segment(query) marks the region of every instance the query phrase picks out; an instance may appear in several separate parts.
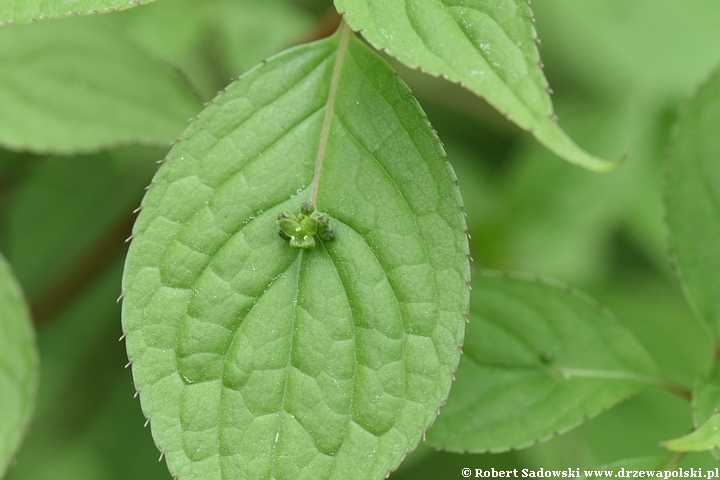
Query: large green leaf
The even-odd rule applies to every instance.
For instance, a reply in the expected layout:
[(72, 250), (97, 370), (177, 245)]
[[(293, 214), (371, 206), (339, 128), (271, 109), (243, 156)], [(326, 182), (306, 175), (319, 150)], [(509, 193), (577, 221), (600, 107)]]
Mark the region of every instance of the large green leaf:
[[(415, 447), (445, 401), (458, 360), (468, 302), (469, 265), (464, 219), (454, 176), (438, 140), (417, 103), (389, 66), (344, 28), (331, 38), (287, 51), (241, 77), (210, 105), (183, 135), (156, 176), (136, 222), (124, 278), (123, 324), (135, 381), (157, 445), (164, 452), (171, 472), (181, 478), (382, 478)], [(314, 248), (296, 249), (278, 235), (278, 214), (286, 209), (296, 212), (309, 199), (330, 216), (334, 239), (316, 236)]]
[(11, 149), (39, 152), (71, 153), (98, 149), (120, 144), (135, 143), (166, 145), (178, 135), (200, 108), (199, 101), (176, 72), (144, 52), (99, 17), (87, 17), (0, 28), (0, 144)]
[(11, 459), (17, 449), (24, 434), (33, 408), (34, 396), (37, 386), (38, 362), (33, 331), (30, 322), (29, 313), (18, 284), (14, 279), (4, 258), (0, 257), (0, 408), (2, 419), (0, 423), (0, 478), (4, 475)]
[(82, 15), (113, 12), (152, 2), (155, 0), (33, 0), (0, 0), (0, 25), (25, 23), (40, 20), (77, 15)]
[(360, 31), (369, 42), (409, 66), (460, 84), (483, 98), (520, 127), (532, 133), (541, 143), (566, 160), (592, 170), (605, 171), (616, 167), (618, 163), (608, 162), (590, 155), (576, 145), (559, 126), (554, 114), (547, 81), (544, 76), (536, 43), (537, 39), (533, 15), (527, 0), (335, 0), (336, 7), (344, 16), (346, 22), (356, 31)]
[(471, 315), (464, 345), (464, 353), (450, 398), (428, 436), (428, 444), (451, 451), (494, 452), (525, 447), (567, 430), (636, 393), (648, 385), (660, 383), (654, 362), (633, 336), (593, 300), (565, 286), (518, 275), (487, 273), (474, 278)]
[(679, 118), (668, 150), (665, 199), (667, 214), (667, 220), (674, 259), (686, 296), (700, 318), (705, 321), (716, 336), (720, 327), (720, 240), (720, 134), (720, 70), (717, 70), (696, 93)]

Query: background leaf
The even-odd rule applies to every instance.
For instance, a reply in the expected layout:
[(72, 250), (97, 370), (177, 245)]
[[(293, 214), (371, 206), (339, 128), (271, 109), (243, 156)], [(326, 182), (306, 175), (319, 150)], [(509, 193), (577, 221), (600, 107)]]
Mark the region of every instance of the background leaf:
[(605, 171), (616, 167), (617, 163), (607, 162), (590, 155), (576, 145), (557, 124), (536, 43), (537, 39), (532, 12), (526, 0), (473, 0), (461, 2), (442, 0), (426, 2), (411, 2), (376, 0), (334, 0), (338, 10), (353, 29), (360, 32), (375, 47), (384, 51), (409, 66), (460, 84), (486, 100), (520, 127), (532, 133), (541, 143), (566, 160), (592, 170)]
[(151, 2), (155, 0), (54, 0), (50, 1), (36, 0), (0, 0), (0, 25), (15, 23), (24, 23), (53, 18), (100, 13), (107, 13), (125, 9)]
[[(158, 447), (165, 452), (171, 472), (182, 478), (297, 478), (299, 472), (308, 478), (383, 478), (418, 442), (448, 394), (452, 371), (457, 367), (467, 305), (469, 273), (465, 225), (454, 177), (438, 140), (415, 100), (390, 68), (346, 29), (327, 40), (289, 50), (246, 74), (210, 105), (183, 135), (156, 176), (136, 223), (124, 279), (123, 324), (136, 385)], [(298, 210), (300, 203), (309, 199), (330, 216), (335, 238), (308, 250), (293, 249), (278, 234), (277, 214), (285, 209)]]
[(552, 83), (558, 82), (570, 88), (581, 85), (585, 89), (614, 98), (627, 97), (627, 101), (651, 108), (665, 101), (665, 97), (681, 98), (698, 83), (718, 61), (720, 4), (714, 0), (695, 0), (692, 4), (673, 0), (636, 0), (630, 4), (623, 0), (558, 0), (550, 2), (536, 2), (532, 6), (538, 20), (537, 26), (542, 42), (541, 51), (548, 67), (546, 73)]
[(253, 0), (164, 0), (140, 9), (134, 9), (109, 17), (130, 37), (139, 43), (156, 57), (169, 63), (181, 71), (205, 100), (210, 100), (233, 78), (248, 70), (267, 57), (299, 42), (311, 32), (313, 17), (289, 0), (267, 0), (260, 2)]
[(683, 452), (696, 452), (720, 448), (720, 413), (714, 413), (711, 417), (691, 433), (680, 438), (663, 442), (663, 446), (669, 450)]
[(0, 393), (0, 410), (2, 414), (0, 425), (0, 476), (4, 475), (12, 458), (19, 446), (32, 412), (38, 380), (38, 362), (33, 330), (30, 323), (29, 313), (18, 284), (14, 279), (4, 258), (0, 256)]
[(717, 338), (720, 327), (720, 218), (720, 127), (720, 70), (716, 70), (709, 79), (697, 92), (678, 120), (675, 131), (668, 150), (665, 200), (673, 257), (687, 298), (700, 318), (704, 320)]
[(177, 73), (147, 54), (114, 29), (102, 17), (87, 17), (0, 28), (0, 144), (12, 149), (46, 153), (69, 153), (86, 152), (120, 144), (137, 143), (153, 145), (166, 145), (178, 135), (200, 108), (200, 102)]
[(429, 445), (453, 451), (493, 452), (525, 447), (569, 429), (658, 381), (657, 371), (652, 360), (635, 338), (608, 313), (587, 297), (566, 287), (521, 276), (489, 273), (475, 277), (470, 324), (467, 329), (464, 351), (456, 381), (447, 404), (428, 435)]
[(132, 213), (157, 167), (155, 161), (165, 154), (164, 150), (134, 147), (75, 158), (53, 157), (32, 162), (33, 167), (24, 182), (13, 194), (7, 216), (3, 238), (8, 259), (17, 272), (17, 276), (31, 302), (40, 301), (44, 293), (67, 280), (67, 272), (79, 267), (87, 272), (93, 268), (82, 258), (89, 255), (107, 259), (110, 252), (97, 244), (117, 230), (114, 238), (120, 237), (121, 242), (113, 247), (123, 249), (122, 241), (129, 236), (132, 224)]
[(717, 362), (708, 376), (699, 380), (693, 388), (693, 397), (692, 401), (693, 415), (693, 422), (696, 428), (710, 418), (720, 405), (720, 367)]

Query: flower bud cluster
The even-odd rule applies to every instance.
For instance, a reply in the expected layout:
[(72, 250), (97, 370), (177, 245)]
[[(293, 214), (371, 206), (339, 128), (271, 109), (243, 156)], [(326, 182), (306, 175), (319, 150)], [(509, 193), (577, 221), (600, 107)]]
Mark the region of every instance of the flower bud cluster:
[(281, 212), (278, 216), (277, 222), (280, 228), (278, 233), (281, 237), (290, 240), (290, 247), (306, 249), (313, 248), (316, 244), (314, 236), (316, 235), (323, 240), (330, 240), (334, 238), (334, 232), (329, 227), (329, 216), (322, 212), (317, 211), (311, 201), (302, 203), (300, 210), (300, 214), (296, 215), (288, 210)]

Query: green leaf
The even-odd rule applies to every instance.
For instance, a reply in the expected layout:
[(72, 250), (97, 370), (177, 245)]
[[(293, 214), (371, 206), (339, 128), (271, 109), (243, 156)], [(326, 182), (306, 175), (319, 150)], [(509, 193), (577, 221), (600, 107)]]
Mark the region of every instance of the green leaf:
[(38, 380), (38, 362), (33, 330), (31, 326), (28, 309), (18, 285), (14, 279), (4, 258), (0, 256), (0, 393), (0, 410), (2, 417), (0, 424), (0, 477), (4, 476), (10, 461), (19, 446), (32, 412)]
[[(693, 425), (697, 428), (701, 426), (704, 422), (708, 421), (711, 416), (717, 412), (720, 407), (720, 363), (716, 362), (710, 374), (705, 377), (699, 379), (694, 385), (692, 395), (692, 405)], [(716, 459), (720, 460), (720, 451), (712, 449), (711, 453)]]
[[(3, 225), (7, 259), (12, 265), (18, 279), (31, 302), (35, 302), (41, 294), (64, 280), (66, 275), (78, 267), (88, 270), (88, 263), (96, 265), (113, 251), (108, 244), (122, 249), (121, 242), (130, 234), (132, 211), (137, 204), (157, 167), (155, 163), (167, 151), (135, 147), (81, 157), (50, 157), (35, 167), (25, 182), (15, 192), (6, 211), (6, 220)], [(106, 247), (98, 251), (98, 245), (103, 243)], [(110, 234), (122, 227), (116, 235)]]
[(609, 162), (590, 155), (576, 145), (557, 123), (537, 48), (533, 14), (526, 0), (439, 0), (407, 2), (396, 0), (335, 0), (336, 7), (351, 27), (362, 34), (374, 47), (382, 50), (409, 66), (459, 84), (483, 98), (520, 127), (532, 133), (538, 141), (567, 161), (595, 171), (608, 171), (617, 167), (618, 162)]
[(687, 452), (697, 452), (720, 448), (720, 413), (714, 413), (710, 418), (691, 433), (677, 439), (662, 442), (662, 446), (672, 451)]
[(54, 0), (50, 1), (36, 0), (0, 0), (0, 25), (27, 23), (47, 19), (71, 16), (113, 12), (153, 2), (155, 0)]
[(304, 10), (290, 0), (202, 0), (164, 0), (140, 9), (135, 9), (110, 17), (130, 36), (158, 58), (166, 61), (182, 71), (203, 96), (208, 99), (213, 98), (218, 90), (227, 84), (229, 78), (236, 77), (269, 56), (297, 43), (309, 33), (316, 20)]
[(467, 329), (463, 356), (457, 374), (457, 380), (442, 413), (428, 434), (428, 444), (451, 451), (496, 452), (526, 447), (572, 428), (652, 384), (659, 382), (655, 365), (642, 346), (615, 318), (592, 299), (566, 286), (520, 274), (485, 273), (473, 279), (473, 294), (470, 323)]
[(72, 153), (90, 151), (126, 143), (140, 143), (152, 145), (166, 145), (186, 127), (188, 119), (200, 109), (199, 101), (176, 72), (144, 52), (99, 17), (89, 17), (0, 28), (0, 144), (11, 149), (39, 152)]
[(694, 427), (697, 427), (709, 419), (712, 415), (720, 406), (720, 364), (715, 363), (712, 372), (706, 377), (701, 379), (694, 385), (692, 398), (693, 420)]
[[(460, 196), (442, 148), (418, 104), (387, 64), (345, 28), (326, 40), (289, 50), (252, 70), (228, 87), (183, 135), (156, 176), (136, 222), (124, 278), (123, 326), (127, 334), (127, 349), (145, 415), (150, 419), (155, 440), (167, 459), (171, 472), (181, 478), (383, 478), (420, 440), (446, 398), (459, 357), (469, 297), (468, 249)], [(293, 248), (278, 233), (278, 215), (287, 209), (297, 215), (306, 200), (328, 215), (334, 239), (314, 236), (315, 248)]]
[(677, 121), (668, 151), (665, 204), (673, 256), (686, 297), (698, 316), (704, 320), (716, 337), (720, 328), (720, 239), (720, 136), (717, 129), (720, 124), (720, 70), (716, 70), (710, 78), (695, 94)]

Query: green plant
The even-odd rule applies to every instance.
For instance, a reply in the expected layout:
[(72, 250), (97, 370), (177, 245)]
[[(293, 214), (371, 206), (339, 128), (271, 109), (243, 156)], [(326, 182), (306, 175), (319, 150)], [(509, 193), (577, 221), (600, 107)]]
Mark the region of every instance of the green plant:
[[(0, 404), (8, 419), (0, 424), (0, 471), (12, 478), (168, 478), (163, 466), (148, 464), (151, 436), (176, 478), (384, 478), (429, 474), (458, 479), (462, 468), (659, 468), (713, 465), (709, 454), (689, 454), (717, 448), (720, 373), (711, 363), (720, 322), (719, 177), (720, 73), (716, 70), (696, 92), (670, 131), (679, 96), (687, 94), (717, 63), (719, 6), (709, 1), (682, 7), (670, 2), (562, 1), (534, 6), (548, 21), (548, 62), (557, 60), (558, 105), (576, 136), (608, 158), (625, 158), (621, 150), (634, 146), (625, 165), (585, 153), (558, 125), (537, 45), (534, 14), (525, 0), (320, 1), (166, 0), (118, 13), (57, 19), (69, 13), (106, 13), (147, 2), (64, 0), (42, 8), (26, 1), (4, 0), (0, 10), (0, 30), (0, 158), (2, 164), (3, 248), (28, 299), (37, 329), (42, 369), (37, 419), (14, 468), (9, 467), (26, 429), (39, 379), (29, 312), (8, 267), (0, 268)], [(122, 278), (122, 334), (143, 414), (125, 395), (129, 378), (117, 369), (124, 352), (109, 346), (119, 313), (108, 298), (117, 287), (130, 211), (139, 201)], [(666, 144), (665, 206), (673, 256), (689, 310), (672, 281), (660, 231), (660, 162)], [(625, 326), (601, 303), (566, 283), (578, 284), (621, 314)], [(421, 107), (422, 103), (446, 142), (450, 160)], [(563, 279), (562, 283), (536, 274), (499, 272), (520, 269)], [(471, 279), (470, 250), (480, 259)], [(536, 137), (530, 143), (507, 120)], [(245, 72), (225, 88), (225, 78)], [(692, 411), (674, 398), (692, 400)], [(675, 395), (647, 391), (652, 385)], [(506, 117), (496, 116), (478, 96)]]

